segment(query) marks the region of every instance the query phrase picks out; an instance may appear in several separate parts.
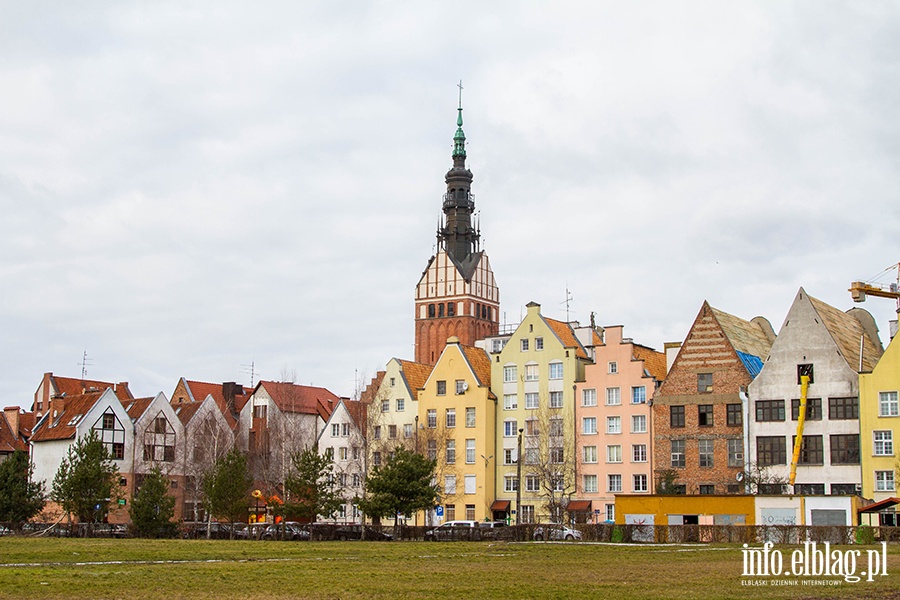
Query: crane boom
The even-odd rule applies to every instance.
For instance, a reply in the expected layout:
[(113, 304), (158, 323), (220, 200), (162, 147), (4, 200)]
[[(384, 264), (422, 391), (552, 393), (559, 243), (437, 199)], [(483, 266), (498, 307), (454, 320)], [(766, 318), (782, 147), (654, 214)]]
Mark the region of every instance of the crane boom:
[(793, 487), (795, 482), (797, 465), (799, 460), (802, 444), (806, 413), (807, 399), (807, 395), (810, 378), (808, 375), (801, 375), (801, 386), (799, 407), (798, 414), (798, 421), (790, 469), (789, 484)]

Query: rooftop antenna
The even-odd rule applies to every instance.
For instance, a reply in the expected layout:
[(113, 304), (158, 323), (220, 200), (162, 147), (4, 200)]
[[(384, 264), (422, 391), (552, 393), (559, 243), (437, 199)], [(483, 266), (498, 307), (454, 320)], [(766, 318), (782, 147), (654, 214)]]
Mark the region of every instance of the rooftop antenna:
[(251, 363), (248, 365), (242, 365), (241, 373), (249, 373), (251, 378), (250, 383), (251, 388), (255, 387), (255, 373), (256, 375), (255, 366), (255, 361), (251, 359)]
[(87, 367), (93, 365), (92, 361), (87, 356), (86, 350), (84, 350), (82, 360), (79, 364), (81, 367), (81, 377), (82, 383), (86, 379), (87, 371)]
[(566, 299), (559, 304), (565, 304), (566, 308), (566, 323), (570, 322), (570, 304), (573, 297), (572, 293), (569, 289), (566, 283)]

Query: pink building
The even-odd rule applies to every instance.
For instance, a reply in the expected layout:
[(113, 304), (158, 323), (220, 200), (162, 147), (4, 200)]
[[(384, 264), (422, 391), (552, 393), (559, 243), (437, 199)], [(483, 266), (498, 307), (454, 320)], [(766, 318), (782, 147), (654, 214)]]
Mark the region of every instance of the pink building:
[(666, 375), (666, 359), (664, 354), (623, 337), (623, 326), (605, 327), (603, 343), (595, 347), (594, 363), (585, 366), (585, 381), (576, 384), (577, 469), (577, 495), (569, 504), (569, 512), (576, 515), (579, 521), (600, 522), (615, 518), (615, 494), (653, 493), (650, 403), (654, 393)]

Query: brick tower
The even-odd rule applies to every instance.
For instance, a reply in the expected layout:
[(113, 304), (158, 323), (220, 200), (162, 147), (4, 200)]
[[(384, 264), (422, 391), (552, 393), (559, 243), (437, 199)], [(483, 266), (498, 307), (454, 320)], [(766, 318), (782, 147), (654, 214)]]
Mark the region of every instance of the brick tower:
[(431, 257), (416, 287), (415, 300), (415, 362), (434, 365), (450, 336), (457, 336), (463, 345), (473, 345), (475, 341), (499, 332), (499, 291), (486, 253), (480, 249), (480, 232), (473, 222), (474, 196), (471, 192), (472, 172), (465, 167), (466, 154), (461, 103), (460, 101), (452, 158), (453, 165), (444, 178), (448, 189), (443, 197), (443, 212), (437, 232), (437, 253)]

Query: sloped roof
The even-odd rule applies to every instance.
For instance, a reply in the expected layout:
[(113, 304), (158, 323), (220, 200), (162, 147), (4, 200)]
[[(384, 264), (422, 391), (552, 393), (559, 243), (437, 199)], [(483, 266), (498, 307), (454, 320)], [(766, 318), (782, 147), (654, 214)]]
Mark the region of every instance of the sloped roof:
[(426, 382), (431, 373), (433, 367), (428, 365), (411, 361), (403, 360), (398, 359), (404, 377), (409, 387), (413, 397), (415, 400), (417, 390), (424, 388)]
[(145, 398), (140, 398), (127, 402), (123, 402), (126, 411), (133, 423), (134, 422), (141, 417), (155, 398), (156, 397), (149, 397)]
[(574, 331), (569, 324), (540, 315), (541, 317), (548, 326), (554, 333), (565, 348), (576, 348), (576, 356), (587, 359), (588, 356), (584, 348), (578, 339)]
[(257, 390), (261, 387), (265, 389), (274, 402), (282, 412), (288, 412), (306, 414), (317, 414), (326, 422), (333, 411), (340, 398), (325, 388), (312, 386), (306, 386), (284, 382), (260, 381), (257, 386)]
[(76, 378), (70, 378), (51, 375), (50, 379), (54, 387), (57, 394), (65, 394), (67, 397), (83, 395), (92, 389), (101, 392), (110, 387), (119, 399), (123, 402), (134, 398), (128, 386), (127, 382), (116, 383)]
[(634, 359), (644, 361), (644, 368), (652, 377), (658, 381), (663, 381), (666, 376), (667, 361), (664, 353), (656, 351), (651, 348), (633, 343), (633, 355)]
[(381, 386), (386, 373), (385, 371), (378, 371), (375, 376), (362, 392), (360, 395), (360, 403), (369, 404), (373, 402)]
[(491, 384), (491, 361), (490, 357), (484, 349), (460, 344), (460, 347), (465, 357), (469, 363), (478, 380), (480, 386), (488, 388), (489, 398), (497, 398), (490, 388)]
[[(819, 315), (824, 325), (831, 335), (851, 369), (858, 372), (872, 372), (883, 352), (879, 344), (875, 344), (866, 332), (861, 323), (853, 316), (829, 305), (807, 294), (807, 297), (815, 310)], [(863, 343), (862, 369), (860, 369), (860, 341), (862, 337)]]
[(198, 402), (182, 403), (174, 402), (170, 404), (176, 415), (185, 427), (193, 417), (200, 409), (202, 405), (202, 402)]
[(366, 426), (367, 404), (362, 401), (356, 401), (348, 399), (342, 399), (343, 403), (347, 410), (351, 418), (363, 437), (365, 439), (367, 427)]
[(755, 324), (710, 306), (713, 314), (735, 351), (744, 353), (765, 360), (771, 349), (771, 343), (762, 328)]
[(13, 431), (11, 424), (7, 421), (5, 413), (0, 412), (0, 452), (5, 453), (10, 453), (18, 450), (27, 451), (27, 446), (22, 438), (17, 431)]
[(71, 423), (76, 416), (83, 418), (100, 398), (103, 392), (93, 392), (65, 398), (64, 408), (54, 418), (49, 409), (42, 420), (37, 424), (31, 438), (32, 442), (68, 439), (75, 437), (80, 419), (74, 423)]

